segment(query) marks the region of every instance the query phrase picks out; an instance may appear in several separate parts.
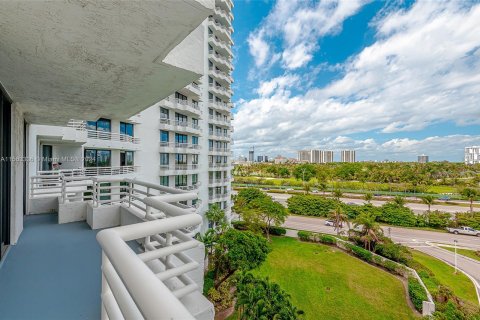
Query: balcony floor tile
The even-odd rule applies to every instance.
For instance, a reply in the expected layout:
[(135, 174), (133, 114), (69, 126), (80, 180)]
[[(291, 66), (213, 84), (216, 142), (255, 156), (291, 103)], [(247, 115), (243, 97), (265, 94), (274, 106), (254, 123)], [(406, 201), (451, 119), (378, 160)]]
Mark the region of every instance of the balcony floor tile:
[(17, 244), (11, 247), (0, 269), (0, 318), (11, 320), (42, 319), (57, 320), (96, 319), (100, 318), (101, 266), (101, 250), (95, 238), (96, 232), (91, 230), (86, 223), (80, 222), (57, 225), (57, 214), (28, 215), (24, 221), (24, 229)]

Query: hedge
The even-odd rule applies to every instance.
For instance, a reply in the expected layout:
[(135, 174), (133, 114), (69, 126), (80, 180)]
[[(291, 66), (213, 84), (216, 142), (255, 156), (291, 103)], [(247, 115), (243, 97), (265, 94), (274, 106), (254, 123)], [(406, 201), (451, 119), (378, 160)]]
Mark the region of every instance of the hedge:
[(365, 249), (352, 244), (347, 244), (346, 246), (348, 250), (361, 259), (367, 262), (372, 262), (373, 258), (373, 253)]
[(282, 227), (271, 226), (269, 229), (269, 232), (271, 235), (282, 236), (286, 234), (286, 229)]
[(303, 215), (310, 216), (327, 216), (332, 210), (336, 208), (339, 202), (337, 200), (323, 197), (319, 196), (309, 195), (293, 195), (287, 200), (288, 206), (289, 211), (293, 214)]
[(308, 231), (298, 231), (298, 233), (297, 234), (299, 239), (303, 241), (311, 241), (311, 240), (313, 233)]
[(416, 309), (420, 312), (422, 311), (423, 301), (427, 301), (428, 299), (427, 295), (423, 287), (416, 278), (412, 277), (408, 277), (408, 291), (410, 299), (414, 305)]

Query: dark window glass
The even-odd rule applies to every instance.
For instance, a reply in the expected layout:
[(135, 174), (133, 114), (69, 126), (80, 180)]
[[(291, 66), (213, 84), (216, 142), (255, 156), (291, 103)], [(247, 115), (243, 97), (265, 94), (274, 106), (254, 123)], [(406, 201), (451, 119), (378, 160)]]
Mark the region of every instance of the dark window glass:
[(169, 140), (169, 132), (167, 131), (161, 130), (160, 132), (160, 136), (161, 142), (168, 142)]
[(184, 144), (188, 143), (188, 136), (183, 134), (180, 134), (176, 133), (175, 136), (175, 142), (178, 143), (186, 143)]
[(96, 158), (97, 158), (96, 154), (96, 150), (92, 149), (85, 149), (84, 154), (84, 167), (96, 167)]
[(97, 166), (100, 167), (109, 167), (111, 164), (111, 151), (109, 150), (97, 150)]
[(183, 186), (187, 186), (187, 175), (178, 175), (176, 176), (175, 177), (175, 185), (176, 187)]
[(100, 131), (107, 132), (111, 132), (111, 120), (102, 118), (97, 121), (97, 130)]
[(128, 123), (120, 122), (120, 133), (123, 134), (133, 137), (134, 135), (134, 125), (130, 123)]
[(167, 186), (168, 188), (169, 184), (169, 176), (161, 176), (160, 179), (160, 184), (163, 186)]
[(187, 164), (187, 154), (175, 154), (175, 163), (178, 164)]
[(175, 92), (175, 98), (179, 100), (182, 100), (186, 101), (187, 99), (188, 98), (184, 95), (179, 93), (180, 92)]
[(169, 154), (167, 153), (160, 153), (160, 164), (163, 165), (168, 165), (169, 163)]

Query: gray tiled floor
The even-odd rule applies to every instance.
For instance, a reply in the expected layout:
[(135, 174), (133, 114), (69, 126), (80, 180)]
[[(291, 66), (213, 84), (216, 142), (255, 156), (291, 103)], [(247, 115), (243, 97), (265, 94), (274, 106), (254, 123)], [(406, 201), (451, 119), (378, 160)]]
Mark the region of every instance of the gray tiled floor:
[(17, 319), (43, 319), (55, 320), (100, 319), (101, 259), (101, 250), (95, 238), (96, 232), (91, 230), (86, 223), (82, 222), (57, 225), (57, 215), (50, 214), (26, 216), (23, 230), (17, 245), (12, 246), (0, 270), (0, 319), (10, 320)]

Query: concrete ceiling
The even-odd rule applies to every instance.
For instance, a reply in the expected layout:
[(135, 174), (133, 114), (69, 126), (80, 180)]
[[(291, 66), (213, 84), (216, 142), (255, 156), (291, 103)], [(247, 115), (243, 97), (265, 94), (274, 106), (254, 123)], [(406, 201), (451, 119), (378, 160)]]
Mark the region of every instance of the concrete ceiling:
[(203, 28), (200, 23), (212, 13), (215, 0), (118, 1), (55, 0), (51, 1), (2, 1), (0, 12), (0, 82), (9, 95), (25, 112), (26, 120), (32, 123), (65, 125), (70, 118), (93, 120), (102, 117), (125, 119), (141, 111), (201, 76), (203, 69)]

